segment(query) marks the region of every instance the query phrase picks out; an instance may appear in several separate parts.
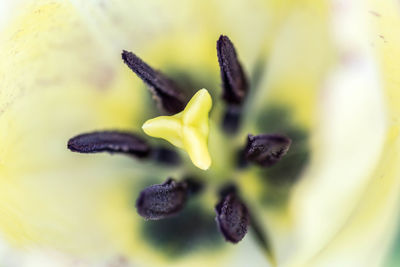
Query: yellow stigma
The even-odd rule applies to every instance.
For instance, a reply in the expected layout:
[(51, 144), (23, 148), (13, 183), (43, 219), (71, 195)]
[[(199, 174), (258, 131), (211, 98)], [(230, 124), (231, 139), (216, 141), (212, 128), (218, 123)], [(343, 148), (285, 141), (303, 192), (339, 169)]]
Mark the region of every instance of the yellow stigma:
[(143, 124), (142, 128), (147, 135), (158, 138), (162, 138), (168, 141), (174, 145), (185, 150), (189, 155), (190, 158), (194, 165), (201, 169), (206, 170), (211, 166), (211, 158), (208, 151), (207, 141), (209, 132), (208, 115), (212, 105), (212, 100), (210, 95), (206, 89), (201, 89), (190, 100), (183, 111), (177, 114), (170, 116), (161, 116), (147, 121)]

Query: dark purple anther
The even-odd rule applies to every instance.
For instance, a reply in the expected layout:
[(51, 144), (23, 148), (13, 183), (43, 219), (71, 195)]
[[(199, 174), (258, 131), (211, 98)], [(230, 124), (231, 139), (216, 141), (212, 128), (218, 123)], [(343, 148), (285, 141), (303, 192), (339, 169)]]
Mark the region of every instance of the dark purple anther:
[(139, 214), (141, 216), (148, 220), (156, 220), (163, 219), (170, 216), (174, 215), (183, 209), (186, 203), (188, 193), (188, 189), (186, 183), (182, 182), (178, 182), (172, 179), (173, 178), (168, 178), (167, 181), (162, 184), (153, 185), (146, 188), (141, 192), (136, 202), (136, 207)]
[(145, 140), (134, 134), (126, 132), (112, 131), (100, 131), (89, 133), (81, 134), (72, 138), (68, 142), (68, 147), (71, 151), (75, 152), (84, 153), (98, 153), (102, 152), (117, 153), (122, 153), (132, 155), (141, 158), (147, 157), (150, 153), (151, 149)]
[(217, 43), (217, 54), (219, 63), (222, 82), (223, 89), (223, 93), (222, 97), (228, 104), (233, 105), (240, 105), (245, 98), (248, 90), (248, 84), (246, 76), (241, 65), (239, 61), (234, 47), (231, 41), (227, 36), (221, 35)]
[(170, 114), (175, 114), (181, 112), (184, 108), (186, 104), (185, 97), (182, 92), (182, 91), (175, 82), (168, 78), (160, 72), (155, 70), (143, 61), (133, 53), (124, 50), (122, 53), (122, 58), (126, 65), (141, 79), (147, 84), (150, 90), (160, 109)]
[(216, 219), (220, 231), (223, 235), (226, 240), (233, 243), (237, 243), (243, 239), (247, 232), (250, 221), (248, 209), (241, 200), (235, 193), (230, 193), (225, 196), (222, 199), (217, 205), (215, 209), (217, 214)]
[(291, 144), (291, 139), (283, 135), (275, 134), (263, 134), (255, 136), (248, 134), (248, 140), (245, 152), (247, 160), (262, 166), (267, 167), (272, 165), (278, 162), (287, 152)]

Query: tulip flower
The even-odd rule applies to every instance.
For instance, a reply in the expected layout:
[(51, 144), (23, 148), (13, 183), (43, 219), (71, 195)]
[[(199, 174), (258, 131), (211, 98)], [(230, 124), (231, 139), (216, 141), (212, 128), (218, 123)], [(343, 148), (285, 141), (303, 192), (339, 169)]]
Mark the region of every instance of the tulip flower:
[(400, 68), (400, 5), (398, 1), (320, 0), (280, 1), (275, 0), (133, 1), (88, 1), (23, 0), (0, 21), (0, 266), (9, 266), (353, 266), (398, 266), (400, 176), (400, 96), (398, 72)]

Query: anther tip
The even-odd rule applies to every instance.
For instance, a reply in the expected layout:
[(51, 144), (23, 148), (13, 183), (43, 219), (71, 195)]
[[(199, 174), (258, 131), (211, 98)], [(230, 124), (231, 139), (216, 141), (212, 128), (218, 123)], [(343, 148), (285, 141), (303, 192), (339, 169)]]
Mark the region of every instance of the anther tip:
[(68, 140), (67, 144), (67, 148), (72, 151), (75, 152), (79, 151), (78, 150), (76, 147), (75, 140), (72, 138)]
[(132, 54), (132, 53), (126, 50), (122, 50), (121, 56), (124, 61), (126, 62), (127, 61), (127, 57), (131, 54)]
[(230, 40), (228, 36), (221, 34), (218, 40), (218, 42), (224, 42), (229, 41), (230, 43)]

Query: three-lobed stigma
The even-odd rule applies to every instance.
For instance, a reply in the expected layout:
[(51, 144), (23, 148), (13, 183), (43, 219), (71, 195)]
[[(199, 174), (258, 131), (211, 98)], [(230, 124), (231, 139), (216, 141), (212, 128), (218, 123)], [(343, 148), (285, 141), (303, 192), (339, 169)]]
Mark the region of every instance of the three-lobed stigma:
[(206, 89), (201, 89), (190, 100), (183, 111), (171, 116), (160, 116), (145, 122), (142, 127), (145, 133), (150, 136), (164, 139), (176, 146), (185, 150), (188, 154), (194, 165), (201, 169), (206, 170), (211, 166), (211, 158), (208, 149), (207, 143), (209, 131), (208, 115), (212, 105), (212, 100), (210, 95)]

